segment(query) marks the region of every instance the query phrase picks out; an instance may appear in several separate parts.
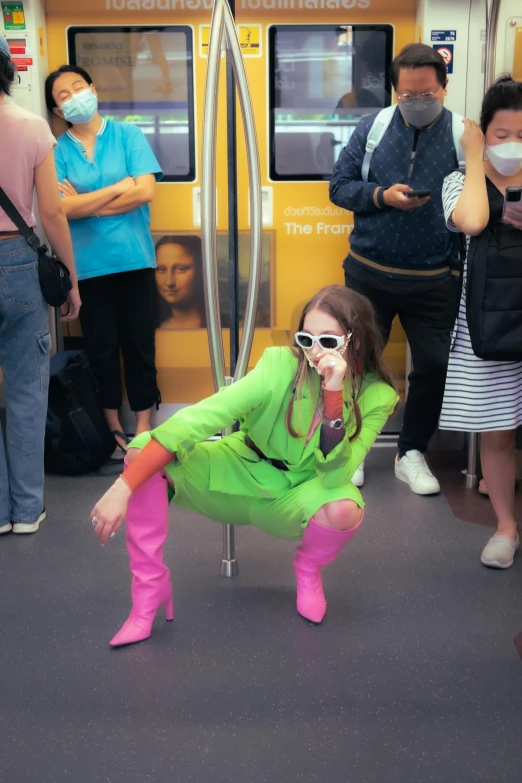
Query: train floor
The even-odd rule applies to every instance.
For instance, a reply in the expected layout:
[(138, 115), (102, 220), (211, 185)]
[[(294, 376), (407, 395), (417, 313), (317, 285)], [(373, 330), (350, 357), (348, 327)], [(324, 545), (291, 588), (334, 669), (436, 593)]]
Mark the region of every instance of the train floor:
[(10, 783), (312, 783), (429, 782), (520, 781), (522, 742), (522, 664), (515, 641), (522, 628), (522, 556), (505, 572), (486, 570), (478, 560), (493, 521), (489, 501), (464, 490), (457, 457), (437, 459), (445, 493), (433, 498), (416, 497), (393, 476), (393, 448), (378, 448), (368, 458), (366, 491), (367, 513), (362, 530), (338, 561), (323, 572), (329, 608), (322, 627), (311, 626), (296, 614), (292, 565), (293, 545), (244, 527), (236, 533), (240, 575), (231, 581), (220, 578), (221, 527), (172, 507), (166, 558), (172, 570), (176, 604), (174, 624), (157, 617), (151, 639), (138, 645), (113, 651), (108, 644), (129, 611), (129, 576), (122, 532), (103, 550), (93, 535), (88, 511), (112, 479), (108, 477), (47, 478), (47, 520), (33, 537), (6, 535), (0, 538), (1, 607), (0, 686), (1, 745), (0, 780)]

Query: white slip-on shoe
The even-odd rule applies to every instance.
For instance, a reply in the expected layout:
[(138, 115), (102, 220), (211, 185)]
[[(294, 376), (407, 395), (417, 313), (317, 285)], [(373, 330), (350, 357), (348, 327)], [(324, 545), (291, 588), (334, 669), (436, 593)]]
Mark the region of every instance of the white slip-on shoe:
[(355, 472), (351, 482), (357, 487), (360, 488), (364, 485), (365, 477), (365, 465), (364, 460), (360, 465)]
[(481, 563), (488, 567), (500, 569), (508, 569), (513, 563), (514, 557), (519, 545), (518, 535), (516, 540), (504, 535), (495, 534), (486, 545), (481, 556)]
[(413, 492), (420, 495), (430, 495), (440, 493), (440, 485), (438, 481), (431, 472), (422, 453), (417, 450), (410, 450), (400, 459), (397, 457), (395, 461), (395, 476), (400, 480), (408, 484)]
[(8, 522), (0, 526), (0, 535), (5, 534), (12, 531), (12, 526), (11, 522)]

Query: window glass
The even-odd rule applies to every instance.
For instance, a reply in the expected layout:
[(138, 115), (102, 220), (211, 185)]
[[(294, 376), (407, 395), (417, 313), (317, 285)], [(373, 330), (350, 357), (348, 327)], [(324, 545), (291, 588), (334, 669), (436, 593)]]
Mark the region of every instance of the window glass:
[(167, 27), (73, 27), (68, 30), (69, 57), (71, 62), (84, 68), (91, 76), (98, 92), (100, 112), (104, 117), (117, 121), (134, 123), (142, 129), (164, 172), (166, 181), (193, 181), (195, 177), (195, 163), (192, 30), (186, 26)]
[(271, 124), (270, 175), (273, 180), (320, 180), (329, 178), (338, 155), (348, 141), (355, 126), (361, 117), (389, 105), (391, 101), (389, 69), (391, 63), (393, 30), (390, 25), (277, 25), (270, 28), (270, 115)]

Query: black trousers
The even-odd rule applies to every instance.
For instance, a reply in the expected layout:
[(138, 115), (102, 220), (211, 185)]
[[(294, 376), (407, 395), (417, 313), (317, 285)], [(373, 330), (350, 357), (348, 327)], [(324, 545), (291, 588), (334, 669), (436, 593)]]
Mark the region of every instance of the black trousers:
[(346, 274), (345, 279), (346, 286), (366, 296), (372, 303), (385, 345), (388, 341), (393, 320), (398, 315), (411, 349), (413, 370), (409, 377), (409, 390), (404, 416), (403, 429), (399, 439), (399, 452), (400, 456), (413, 449), (424, 452), (438, 424), (443, 399), (452, 332), (458, 308), (459, 286), (456, 279), (449, 279), (427, 290), (409, 293), (394, 293), (392, 285), (388, 291), (377, 289)]
[(78, 283), (82, 303), (80, 318), (85, 348), (98, 386), (102, 407), (106, 409), (119, 409), (122, 404), (122, 392), (120, 368), (120, 348), (123, 358), (125, 382), (130, 405), (132, 411), (141, 411), (149, 409), (161, 400), (156, 380), (155, 353), (155, 300), (156, 290), (154, 269), (141, 269), (83, 280)]

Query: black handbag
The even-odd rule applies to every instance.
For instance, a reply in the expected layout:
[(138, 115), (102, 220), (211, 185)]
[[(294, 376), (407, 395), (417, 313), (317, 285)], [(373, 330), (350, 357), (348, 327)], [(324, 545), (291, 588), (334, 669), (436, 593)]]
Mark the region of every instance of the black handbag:
[(39, 281), (43, 297), (52, 307), (59, 307), (67, 301), (68, 293), (73, 288), (69, 270), (59, 259), (49, 253), (47, 246), (42, 244), (33, 229), (29, 227), (3, 189), (0, 186), (0, 206), (15, 225), (31, 247), (38, 252), (38, 267)]

